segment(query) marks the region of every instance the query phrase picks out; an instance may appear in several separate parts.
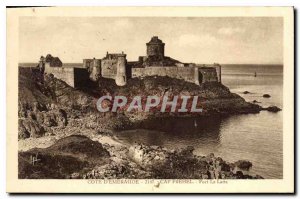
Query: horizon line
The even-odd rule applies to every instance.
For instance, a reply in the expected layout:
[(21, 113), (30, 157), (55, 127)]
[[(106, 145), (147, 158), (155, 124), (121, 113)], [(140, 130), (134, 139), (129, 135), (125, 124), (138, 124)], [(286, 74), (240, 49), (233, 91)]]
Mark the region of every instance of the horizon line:
[[(219, 63), (217, 64), (224, 65), (284, 65), (284, 63)], [(38, 63), (36, 64), (40, 63), (37, 61), (37, 62), (35, 61), (31, 61), (33, 62), (18, 62), (18, 64), (29, 64)], [(63, 65), (66, 64), (83, 64), (83, 62), (67, 62), (63, 63)], [(213, 63), (196, 63), (194, 64), (199, 64), (208, 65), (215, 64)], [(128, 61), (131, 62), (135, 62), (133, 61)], [(215, 63), (217, 63), (216, 61)]]

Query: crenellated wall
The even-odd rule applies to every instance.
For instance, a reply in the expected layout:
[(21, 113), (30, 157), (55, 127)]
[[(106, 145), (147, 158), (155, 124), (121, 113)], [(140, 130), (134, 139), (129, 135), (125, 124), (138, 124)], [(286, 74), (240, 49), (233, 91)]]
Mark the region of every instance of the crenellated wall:
[[(52, 73), (55, 77), (60, 79), (64, 81), (68, 84), (73, 87), (79, 87), (84, 86), (89, 79), (94, 81), (101, 76), (105, 78), (115, 79), (117, 84), (117, 85), (121, 86), (125, 85), (127, 81), (126, 68), (126, 60), (125, 56), (121, 58), (102, 60), (101, 63), (101, 68), (98, 66), (91, 67), (92, 71), (90, 71), (86, 68), (66, 67), (50, 67), (48, 63), (45, 64), (45, 73)], [(133, 78), (137, 77), (156, 76), (167, 76), (173, 78), (182, 79), (188, 82), (194, 83), (198, 85), (202, 83), (209, 82), (221, 82), (221, 66), (207, 67), (189, 67), (167, 66), (150, 66), (152, 67), (136, 68), (131, 68), (131, 77)], [(118, 65), (119, 67), (119, 73), (118, 70)], [(101, 70), (101, 72), (97, 70)], [(93, 73), (95, 76), (94, 78)]]
[(96, 82), (101, 77), (113, 79), (115, 80), (118, 86), (124, 86), (129, 78), (152, 76), (167, 76), (173, 78), (181, 79), (199, 85), (206, 82), (221, 82), (221, 67), (219, 64), (207, 65), (199, 65), (191, 63), (183, 63), (177, 60), (167, 56), (165, 56), (164, 51), (165, 43), (155, 35), (146, 45), (147, 47), (147, 56), (140, 56), (138, 61), (128, 63), (126, 59), (126, 54), (122, 53), (109, 53), (107, 52), (105, 57), (101, 59), (83, 59), (83, 68), (73, 67), (62, 67), (61, 61), (57, 58), (47, 54), (46, 59), (42, 56), (40, 60), (40, 70), (44, 72), (44, 65), (46, 73), (51, 73), (56, 77), (64, 81), (73, 87), (77, 87), (84, 86), (90, 80)]
[(132, 68), (132, 78), (136, 77), (155, 76), (166, 76), (179, 79), (182, 79), (188, 82), (194, 83), (198, 85), (205, 82), (218, 82), (218, 78), (216, 70), (216, 68), (210, 67), (205, 68), (197, 67), (175, 67), (177, 66), (164, 67), (152, 66), (154, 67), (136, 68)]
[(166, 56), (164, 52), (165, 44), (158, 36), (153, 36), (150, 41), (146, 43), (147, 51), (146, 56), (139, 56), (138, 61), (127, 63), (126, 54), (122, 53), (109, 53), (107, 52), (105, 57), (101, 59), (91, 59), (87, 59), (83, 60), (83, 64), (90, 74), (90, 79), (97, 81), (99, 76), (106, 78), (115, 79), (117, 85), (122, 86), (126, 85), (128, 79), (132, 77), (159, 76), (167, 76), (174, 78), (181, 79), (199, 85), (206, 82), (221, 82), (221, 66), (217, 64), (211, 65), (208, 67), (204, 65), (200, 65), (189, 63), (183, 63), (170, 57)]

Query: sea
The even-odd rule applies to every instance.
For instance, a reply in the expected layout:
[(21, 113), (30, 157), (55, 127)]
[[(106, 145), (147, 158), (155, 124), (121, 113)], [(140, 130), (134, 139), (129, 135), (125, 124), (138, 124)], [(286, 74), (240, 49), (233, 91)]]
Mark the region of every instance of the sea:
[[(253, 164), (250, 174), (257, 174), (267, 179), (282, 179), (283, 175), (283, 123), (282, 112), (273, 113), (265, 111), (259, 113), (255, 114), (246, 114), (222, 117), (217, 117), (201, 119), (197, 118), (176, 118), (152, 121), (144, 125), (138, 129), (122, 131), (118, 133), (118, 137), (121, 142), (130, 145), (136, 142), (151, 145), (158, 145), (173, 149), (189, 146), (193, 146), (195, 149), (194, 153), (198, 155), (206, 155), (213, 153), (218, 156), (229, 162), (234, 162), (238, 160), (250, 160)], [(283, 108), (283, 65), (222, 65), (222, 83), (229, 88), (231, 92), (236, 93), (243, 97), (247, 101), (251, 102), (257, 100), (259, 105), (266, 107), (274, 105)], [(271, 98), (262, 98), (263, 94), (269, 94)], [(244, 90), (250, 92), (249, 94), (243, 94)]]

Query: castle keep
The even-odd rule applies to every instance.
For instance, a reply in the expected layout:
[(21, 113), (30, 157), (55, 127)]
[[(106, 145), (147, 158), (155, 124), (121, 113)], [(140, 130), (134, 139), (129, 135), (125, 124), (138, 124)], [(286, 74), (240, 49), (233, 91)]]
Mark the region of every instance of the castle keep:
[(165, 44), (161, 41), (163, 40), (158, 39), (158, 37), (156, 36), (154, 37), (152, 37), (150, 41), (147, 44), (146, 42), (147, 50), (147, 56), (149, 57), (153, 56), (154, 58), (155, 56), (161, 58), (161, 59), (164, 58), (164, 48)]
[(199, 85), (206, 82), (221, 82), (221, 66), (218, 64), (208, 65), (202, 65), (191, 63), (183, 63), (177, 60), (167, 56), (165, 56), (165, 44), (155, 35), (146, 45), (146, 56), (139, 56), (137, 61), (127, 61), (125, 52), (117, 53), (106, 53), (106, 56), (101, 59), (84, 59), (82, 67), (64, 67), (59, 59), (50, 55), (45, 58), (41, 56), (39, 67), (46, 73), (51, 73), (56, 77), (64, 81), (73, 87), (77, 87), (84, 86), (88, 80), (97, 81), (100, 77), (114, 79), (118, 86), (124, 86), (129, 78), (142, 78), (148, 76), (166, 76), (184, 80)]

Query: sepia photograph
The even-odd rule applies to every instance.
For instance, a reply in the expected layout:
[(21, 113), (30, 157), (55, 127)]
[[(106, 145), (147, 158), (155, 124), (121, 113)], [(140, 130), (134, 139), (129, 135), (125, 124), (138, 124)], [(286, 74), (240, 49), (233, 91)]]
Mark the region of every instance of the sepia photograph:
[[(15, 108), (8, 116), (14, 117), (14, 131), (8, 132), (7, 138), (15, 144), (13, 154), (14, 176), (16, 181), (29, 180), (37, 185), (51, 179), (71, 183), (84, 182), (85, 186), (94, 185), (89, 192), (108, 192), (96, 189), (95, 185), (112, 185), (110, 192), (114, 192), (114, 186), (135, 185), (152, 187), (145, 192), (154, 192), (159, 189), (163, 192), (187, 191), (174, 188), (162, 188), (168, 185), (182, 185), (194, 187), (194, 192), (201, 192), (195, 186), (232, 186), (232, 191), (241, 182), (257, 184), (248, 190), (241, 188), (241, 192), (271, 192), (272, 188), (256, 188), (261, 183), (272, 181), (278, 183), (273, 189), (281, 183), (286, 182), (282, 190), (286, 192), (293, 191), (294, 154), (293, 149), (293, 83), (293, 8), (276, 8), (265, 13), (266, 8), (257, 9), (257, 16), (253, 7), (243, 14), (243, 8), (191, 8), (191, 14), (182, 8), (172, 8), (180, 14), (174, 15), (165, 8), (144, 8), (146, 13), (134, 12), (129, 15), (110, 13), (110, 8), (99, 8), (100, 14), (94, 9), (83, 8), (88, 14), (76, 14), (76, 8), (65, 8), (66, 12), (57, 12), (65, 9), (59, 8), (39, 8), (13, 9), (8, 17), (7, 26), (13, 25), (9, 20), (15, 18), (18, 22), (12, 30), (18, 31), (9, 39), (17, 38), (13, 46), (17, 55), (8, 67), (8, 75), (14, 75), (16, 89), (11, 102)], [(127, 7), (127, 13), (136, 9)], [(35, 187), (32, 192), (39, 191), (39, 187)], [(75, 187), (68, 192), (77, 192)], [(160, 14), (149, 14), (151, 10)], [(224, 14), (212, 14), (216, 11)]]

